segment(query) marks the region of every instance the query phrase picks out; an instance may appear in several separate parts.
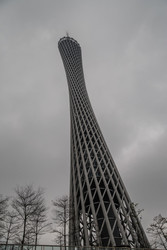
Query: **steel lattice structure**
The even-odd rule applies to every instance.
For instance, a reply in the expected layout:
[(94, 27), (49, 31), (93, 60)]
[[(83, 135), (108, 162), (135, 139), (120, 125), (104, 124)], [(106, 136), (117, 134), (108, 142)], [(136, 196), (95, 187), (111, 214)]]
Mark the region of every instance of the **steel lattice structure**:
[(77, 41), (68, 36), (60, 39), (58, 45), (59, 49), (64, 65), (66, 73), (69, 90), (71, 126), (71, 169), (70, 186), (71, 210), (73, 215), (70, 221), (69, 231), (70, 235), (70, 246), (127, 246), (137, 248), (149, 248), (150, 246), (144, 231), (137, 216), (134, 208), (122, 180), (104, 139), (94, 114), (86, 89), (82, 64), (81, 48)]

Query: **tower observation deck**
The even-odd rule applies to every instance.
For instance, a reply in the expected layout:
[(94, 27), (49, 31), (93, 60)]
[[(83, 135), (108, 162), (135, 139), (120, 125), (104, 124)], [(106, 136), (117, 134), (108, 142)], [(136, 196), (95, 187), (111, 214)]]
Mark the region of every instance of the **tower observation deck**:
[(69, 228), (69, 245), (74, 246), (128, 246), (134, 248), (149, 248), (150, 246), (144, 231), (138, 218), (133, 205), (130, 199), (113, 159), (110, 153), (98, 124), (88, 96), (85, 84), (82, 62), (81, 48), (78, 42), (68, 36), (60, 39), (58, 43), (59, 50), (62, 58), (66, 74), (68, 84), (70, 105), (71, 133), (71, 154), (70, 199), (71, 218)]

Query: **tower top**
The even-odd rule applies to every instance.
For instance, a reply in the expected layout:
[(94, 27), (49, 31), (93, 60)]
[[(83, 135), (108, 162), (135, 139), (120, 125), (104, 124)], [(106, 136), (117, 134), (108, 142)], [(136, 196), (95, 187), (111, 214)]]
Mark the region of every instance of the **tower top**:
[(79, 43), (74, 39), (71, 37), (70, 37), (68, 32), (66, 32), (66, 36), (65, 36), (61, 38), (60, 39), (58, 43), (60, 45), (61, 42), (66, 41), (70, 41), (74, 43), (78, 46), (80, 47)]

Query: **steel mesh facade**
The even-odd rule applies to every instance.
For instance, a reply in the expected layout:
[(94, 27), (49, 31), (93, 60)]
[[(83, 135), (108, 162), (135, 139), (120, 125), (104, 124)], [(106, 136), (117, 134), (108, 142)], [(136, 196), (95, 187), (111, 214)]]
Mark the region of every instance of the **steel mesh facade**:
[(67, 36), (60, 39), (58, 45), (65, 69), (66, 73), (69, 90), (71, 126), (71, 169), (70, 186), (71, 208), (72, 216), (69, 229), (70, 239), (70, 245), (75, 246), (127, 246), (139, 248), (145, 248), (149, 247), (149, 243), (134, 209), (128, 194), (101, 132), (90, 103), (85, 84), (82, 63), (81, 49), (79, 44), (74, 39)]

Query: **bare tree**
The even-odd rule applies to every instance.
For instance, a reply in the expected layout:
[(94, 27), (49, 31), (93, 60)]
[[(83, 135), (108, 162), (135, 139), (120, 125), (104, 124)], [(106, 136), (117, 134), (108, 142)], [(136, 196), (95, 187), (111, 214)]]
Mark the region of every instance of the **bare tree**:
[(151, 235), (152, 239), (152, 247), (156, 248), (161, 247), (163, 247), (167, 250), (167, 218), (163, 217), (160, 213), (158, 216), (154, 217), (153, 222), (150, 226), (151, 227), (147, 228), (147, 232)]
[(35, 248), (36, 250), (36, 246), (38, 243), (38, 239), (40, 235), (42, 235), (50, 230), (51, 223), (47, 222), (47, 208), (45, 204), (44, 198), (41, 196), (39, 200), (39, 205), (36, 211), (31, 218), (31, 223), (32, 228), (31, 231), (34, 236), (34, 240)]
[(53, 201), (53, 204), (55, 208), (54, 210), (55, 216), (54, 220), (57, 226), (58, 227), (54, 230), (53, 231), (57, 233), (57, 237), (59, 238), (59, 241), (61, 241), (63, 236), (63, 244), (66, 248), (67, 243), (68, 229), (67, 229), (70, 218), (69, 209), (69, 197), (66, 195)]
[(2, 230), (3, 226), (3, 222), (5, 218), (5, 216), (7, 212), (8, 202), (9, 198), (7, 197), (2, 197), (4, 196), (0, 194), (0, 239), (1, 239), (3, 235)]
[[(19, 228), (19, 226), (17, 224), (17, 218), (16, 214), (12, 211), (10, 212), (8, 211), (3, 222), (2, 230), (4, 242), (6, 246), (7, 246), (9, 242), (11, 243), (15, 238), (17, 234), (17, 232)], [(6, 250), (6, 247), (5, 248)]]
[(17, 241), (21, 244), (22, 248), (20, 249), (23, 249), (23, 244), (28, 244), (34, 242), (34, 236), (32, 232), (32, 217), (36, 215), (40, 205), (41, 199), (43, 195), (43, 191), (40, 187), (36, 190), (35, 191), (32, 185), (27, 185), (23, 187), (17, 187), (15, 190), (16, 196), (13, 200), (12, 202), (12, 206), (16, 214), (18, 220), (18, 224), (20, 227), (20, 232), (18, 233), (18, 237)]

